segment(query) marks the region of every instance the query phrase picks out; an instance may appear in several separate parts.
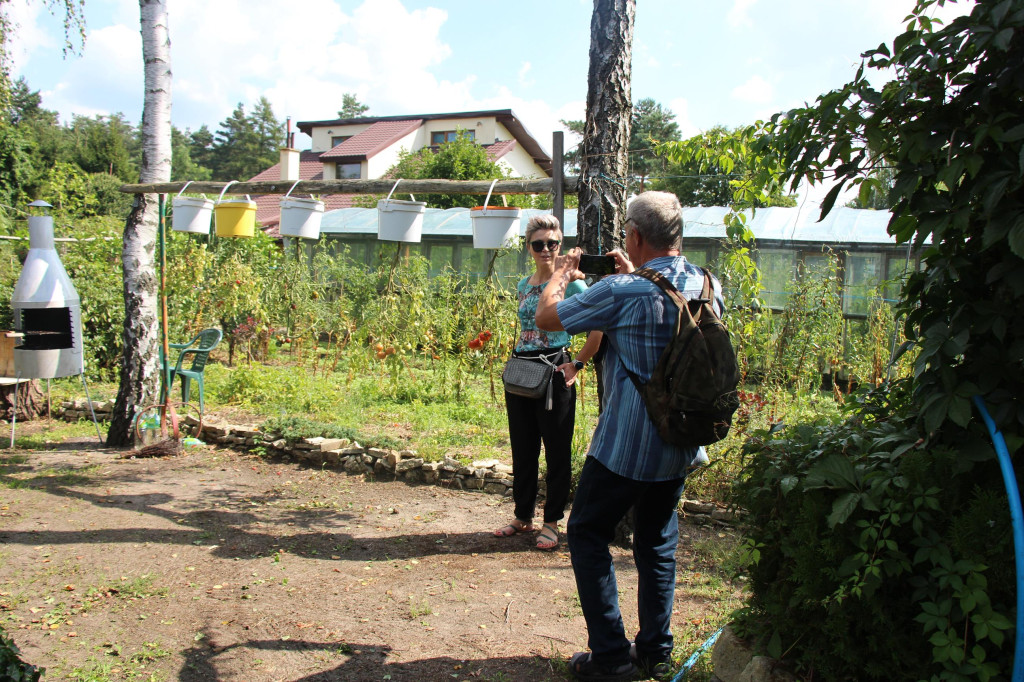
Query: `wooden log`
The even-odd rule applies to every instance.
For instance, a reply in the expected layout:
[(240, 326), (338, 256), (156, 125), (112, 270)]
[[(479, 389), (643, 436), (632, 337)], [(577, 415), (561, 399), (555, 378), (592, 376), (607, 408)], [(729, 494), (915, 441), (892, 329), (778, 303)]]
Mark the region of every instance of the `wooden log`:
[[(396, 184), (394, 179), (350, 180), (318, 180), (300, 181), (291, 192), (296, 195), (313, 194), (388, 194)], [(456, 194), (487, 195), (491, 184), (490, 180), (472, 181), (428, 179), (414, 180), (402, 179), (393, 196), (405, 200), (408, 194)], [(553, 182), (551, 178), (535, 179), (517, 179), (501, 180), (495, 184), (493, 193), (497, 195), (510, 194), (543, 194), (552, 192)], [(261, 181), (231, 184), (228, 193), (232, 195), (250, 195), (287, 194), (295, 182), (289, 181)], [(123, 185), (119, 188), (121, 192), (131, 194), (166, 194), (180, 192), (186, 182), (173, 182)], [(188, 188), (190, 193), (220, 194), (228, 182), (192, 182)], [(564, 180), (564, 192), (575, 193), (578, 178), (567, 176)]]
[(38, 380), (0, 385), (0, 417), (9, 421), (14, 417), (15, 392), (17, 396), (17, 413), (16, 418), (18, 422), (27, 421), (41, 417), (48, 416), (48, 408), (46, 394), (42, 391)]

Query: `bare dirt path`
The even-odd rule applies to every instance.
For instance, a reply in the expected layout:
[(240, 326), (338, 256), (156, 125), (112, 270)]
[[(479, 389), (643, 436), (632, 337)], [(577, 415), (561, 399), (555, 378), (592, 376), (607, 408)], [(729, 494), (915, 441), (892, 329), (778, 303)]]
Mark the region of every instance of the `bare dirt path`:
[[(376, 482), (222, 449), (196, 448), (183, 456), (164, 459), (120, 459), (121, 451), (97, 450), (94, 442), (66, 443), (51, 451), (0, 453), (0, 624), (15, 639), (26, 661), (49, 668), (46, 678), (194, 680), (565, 680), (567, 655), (588, 648), (567, 551), (543, 553), (533, 550), (533, 535), (497, 540), (489, 532), (510, 518), (511, 504), (494, 496), (397, 482)], [(677, 631), (705, 618), (710, 607), (693, 547), (709, 530), (688, 526), (680, 552), (681, 583), (677, 595)], [(635, 575), (628, 551), (614, 551), (628, 630), (635, 630)]]

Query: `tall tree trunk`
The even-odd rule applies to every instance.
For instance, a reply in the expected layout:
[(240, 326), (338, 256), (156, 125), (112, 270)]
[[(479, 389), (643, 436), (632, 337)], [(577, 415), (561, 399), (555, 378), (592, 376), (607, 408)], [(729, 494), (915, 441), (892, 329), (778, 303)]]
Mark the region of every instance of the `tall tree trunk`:
[(621, 246), (624, 240), (623, 224), (626, 194), (625, 180), (628, 170), (628, 149), (630, 137), (632, 107), (631, 96), (631, 52), (635, 13), (635, 0), (595, 0), (591, 24), (591, 38), (586, 119), (583, 140), (580, 146), (581, 167), (579, 188), (578, 241), (586, 253), (603, 253)]
[[(624, 244), (623, 222), (625, 213), (626, 182), (632, 111), (631, 88), (631, 51), (635, 14), (635, 0), (594, 0), (592, 19), (586, 119), (580, 151), (580, 170), (578, 222), (578, 243), (586, 253), (605, 253)], [(632, 509), (616, 529), (616, 543), (624, 547), (631, 547), (632, 529)], [(599, 410), (604, 409), (602, 371), (597, 371)]]
[[(158, 282), (154, 259), (158, 218), (158, 196), (137, 194), (125, 226), (122, 253), (125, 311), (123, 331), (123, 356), (120, 374), (120, 384), (107, 440), (110, 445), (128, 445), (132, 441), (131, 426), (137, 410), (153, 400), (159, 381), (159, 353)], [(171, 176), (171, 69), (166, 0), (140, 0), (140, 13), (145, 71), (145, 96), (141, 131), (143, 151), (140, 179), (141, 183), (168, 182)]]

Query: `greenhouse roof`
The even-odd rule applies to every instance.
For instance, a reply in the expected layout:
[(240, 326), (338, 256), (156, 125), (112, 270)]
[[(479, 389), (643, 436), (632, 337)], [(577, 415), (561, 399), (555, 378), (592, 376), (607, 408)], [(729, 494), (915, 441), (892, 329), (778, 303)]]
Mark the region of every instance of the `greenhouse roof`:
[[(865, 210), (841, 207), (833, 210), (823, 221), (818, 221), (818, 207), (773, 207), (756, 210), (752, 218), (747, 210), (748, 222), (757, 239), (793, 242), (832, 243), (895, 244), (895, 240), (886, 230), (891, 214), (886, 211)], [(377, 208), (345, 208), (324, 213), (321, 229), (322, 234), (337, 236), (348, 235), (377, 235)], [(472, 236), (469, 208), (438, 209), (426, 208), (422, 232), (425, 237)], [(723, 207), (694, 207), (684, 209), (684, 238), (722, 238), (726, 236), (723, 219), (730, 209)], [(572, 238), (576, 237), (578, 213), (576, 209), (567, 209), (565, 216), (565, 237)], [(550, 214), (549, 210), (524, 209), (520, 223), (520, 236), (524, 235), (527, 223), (536, 214)]]

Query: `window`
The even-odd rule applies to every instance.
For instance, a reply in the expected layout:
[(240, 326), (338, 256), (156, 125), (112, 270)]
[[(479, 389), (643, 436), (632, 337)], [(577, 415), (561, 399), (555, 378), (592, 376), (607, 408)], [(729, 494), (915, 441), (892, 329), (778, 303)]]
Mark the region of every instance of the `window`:
[(796, 271), (796, 253), (790, 250), (778, 249), (763, 249), (758, 252), (758, 264), (762, 274), (762, 284), (764, 288), (761, 295), (762, 300), (768, 307), (780, 309), (785, 308), (788, 298), (788, 292)]
[(437, 131), (431, 133), (431, 146), (437, 146), (449, 142), (455, 141), (459, 132), (461, 132), (468, 137), (468, 140), (475, 141), (475, 131), (471, 130), (461, 130), (457, 131)]
[(331, 141), (331, 146), (332, 148), (351, 138), (351, 135), (346, 135), (344, 136), (332, 136)]
[(361, 163), (338, 163), (336, 167), (336, 179), (361, 179)]
[(848, 314), (868, 314), (872, 298), (877, 294), (876, 290), (882, 282), (882, 255), (878, 253), (849, 254), (846, 260), (845, 277), (845, 283), (844, 312)]

